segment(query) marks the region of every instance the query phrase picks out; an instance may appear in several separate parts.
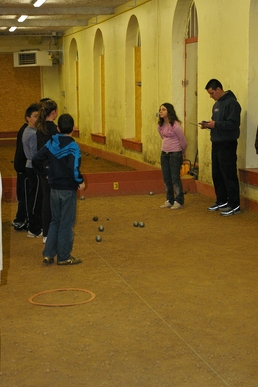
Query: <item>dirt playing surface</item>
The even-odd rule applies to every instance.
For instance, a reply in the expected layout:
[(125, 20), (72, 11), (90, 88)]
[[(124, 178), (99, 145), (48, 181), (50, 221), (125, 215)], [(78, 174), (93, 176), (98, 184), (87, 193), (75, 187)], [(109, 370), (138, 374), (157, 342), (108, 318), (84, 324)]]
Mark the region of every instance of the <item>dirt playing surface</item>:
[[(42, 239), (27, 238), (25, 231), (17, 232), (10, 226), (16, 211), (16, 203), (2, 203), (4, 269), (1, 276), (1, 368), (0, 385), (4, 387), (101, 387), (151, 387), (155, 386), (180, 387), (258, 387), (257, 276), (257, 256), (256, 247), (258, 215), (247, 211), (228, 218), (220, 216), (219, 212), (211, 213), (205, 210), (212, 200), (197, 194), (186, 194), (184, 209), (175, 211), (158, 207), (166, 200), (164, 195), (150, 195), (92, 198), (78, 201), (78, 208), (73, 255), (84, 260), (81, 265), (70, 267), (61, 267), (54, 264), (45, 268), (42, 263)], [(75, 288), (91, 291), (96, 296), (93, 300), (81, 305), (62, 307), (35, 306), (27, 300), (41, 291)], [(74, 290), (48, 293), (34, 298), (34, 301), (53, 304), (80, 302), (90, 299), (92, 294)], [(145, 227), (133, 227), (134, 221), (144, 221)], [(96, 235), (101, 235), (103, 241), (95, 242)], [(104, 226), (104, 232), (97, 231), (100, 225)], [(98, 216), (99, 220), (95, 223), (92, 216)]]

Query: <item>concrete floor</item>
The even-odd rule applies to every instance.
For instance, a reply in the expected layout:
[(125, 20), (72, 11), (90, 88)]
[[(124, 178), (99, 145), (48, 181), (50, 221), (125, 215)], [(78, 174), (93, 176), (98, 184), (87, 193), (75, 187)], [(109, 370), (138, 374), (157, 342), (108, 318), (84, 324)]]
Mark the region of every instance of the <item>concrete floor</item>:
[[(164, 202), (164, 195), (141, 195), (117, 197), (97, 197), (78, 201), (78, 212), (73, 255), (83, 259), (83, 264), (73, 267), (43, 266), (41, 262), (42, 240), (26, 238), (26, 232), (15, 232), (10, 225), (16, 210), (16, 203), (2, 203), (3, 219), (4, 267), (0, 289), (1, 295), (1, 365), (0, 386), (7, 387), (69, 387), (73, 386), (86, 387), (151, 387), (155, 386), (182, 387), (258, 387), (258, 340), (257, 233), (258, 215), (247, 211), (229, 218), (221, 217), (219, 213), (209, 213), (206, 209), (211, 203), (210, 199), (197, 194), (186, 194), (184, 209), (175, 211), (158, 207)], [(81, 305), (65, 307), (45, 307), (29, 304), (28, 299), (39, 292), (62, 288), (77, 288), (92, 291), (96, 297), (91, 302)], [(35, 301), (52, 303), (81, 301), (88, 297), (87, 293), (68, 291), (36, 297)], [(134, 221), (144, 221), (145, 227), (141, 228), (132, 226)], [(102, 242), (96, 242), (95, 236), (101, 234)], [(98, 232), (98, 225), (104, 225), (104, 232)], [(98, 216), (98, 222), (93, 222), (93, 216)]]

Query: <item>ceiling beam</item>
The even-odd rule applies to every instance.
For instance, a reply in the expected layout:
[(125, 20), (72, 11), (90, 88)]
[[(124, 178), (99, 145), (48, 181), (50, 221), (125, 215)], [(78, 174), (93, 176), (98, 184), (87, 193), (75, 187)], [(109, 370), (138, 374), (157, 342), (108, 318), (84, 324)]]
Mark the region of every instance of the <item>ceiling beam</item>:
[[(17, 30), (11, 34), (15, 34), (12, 36), (24, 36), (28, 37), (28, 38), (32, 36), (35, 37), (49, 37), (47, 36), (56, 37), (60, 37), (64, 35), (65, 34), (61, 31), (54, 31), (56, 32), (45, 30), (41, 30), (41, 32), (39, 32), (32, 30), (28, 32), (28, 31), (21, 30)], [(10, 32), (8, 31), (0, 31), (0, 36), (10, 36)]]
[(114, 7), (63, 7), (44, 7), (35, 9), (35, 7), (10, 7), (6, 8), (4, 7), (0, 7), (0, 16), (9, 15), (23, 15), (25, 14), (29, 16), (55, 15), (110, 15), (114, 14)]
[(53, 29), (54, 31), (55, 27), (60, 27), (69, 28), (75, 26), (85, 26), (89, 25), (87, 20), (63, 19), (61, 20), (26, 20), (25, 22), (21, 23), (20, 23), (16, 20), (1, 20), (1, 27), (10, 27), (15, 26), (24, 28), (29, 27), (51, 27), (52, 31)]

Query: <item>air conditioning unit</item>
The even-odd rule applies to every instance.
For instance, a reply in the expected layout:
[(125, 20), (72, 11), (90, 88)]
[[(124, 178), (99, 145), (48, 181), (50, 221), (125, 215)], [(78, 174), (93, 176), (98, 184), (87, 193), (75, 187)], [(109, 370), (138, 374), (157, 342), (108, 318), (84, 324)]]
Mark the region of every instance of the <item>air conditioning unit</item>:
[(52, 58), (47, 51), (22, 51), (18, 52), (14, 52), (13, 54), (14, 60), (14, 67), (21, 67), (42, 66), (52, 66)]

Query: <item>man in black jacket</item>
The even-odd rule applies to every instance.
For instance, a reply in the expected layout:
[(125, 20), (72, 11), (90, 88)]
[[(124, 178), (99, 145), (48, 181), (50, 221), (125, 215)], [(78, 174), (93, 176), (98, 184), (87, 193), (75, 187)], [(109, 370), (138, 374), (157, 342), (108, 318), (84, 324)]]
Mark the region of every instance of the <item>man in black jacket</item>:
[(16, 143), (16, 147), (14, 159), (14, 168), (17, 174), (16, 187), (16, 193), (17, 197), (18, 205), (16, 216), (12, 223), (15, 230), (27, 229), (28, 223), (27, 198), (27, 178), (25, 166), (27, 159), (24, 153), (22, 141), (22, 137), (24, 131), (28, 125), (26, 121), (19, 130), (17, 136)]
[(212, 175), (216, 196), (216, 202), (212, 206), (208, 207), (208, 211), (215, 211), (219, 210), (222, 216), (228, 216), (240, 213), (240, 197), (239, 182), (237, 174), (237, 150), (238, 140), (240, 133), (240, 119), (241, 107), (234, 94), (231, 90), (224, 91), (221, 83), (216, 79), (211, 79), (207, 84), (205, 88), (209, 94), (215, 101), (212, 110), (212, 117), (211, 121), (201, 121), (201, 129), (210, 129), (210, 136), (212, 144)]
[[(17, 212), (15, 219), (11, 222), (15, 230), (29, 229), (28, 228), (28, 183), (27, 185), (28, 178), (26, 172), (26, 167), (25, 167), (27, 159), (24, 152), (22, 140), (23, 133), (26, 128), (28, 124), (26, 117), (26, 111), (25, 113), (25, 118), (26, 122), (22, 125), (18, 132), (16, 142), (16, 148), (14, 158), (14, 168), (17, 174), (16, 187), (16, 193), (18, 204)], [(29, 106), (29, 108), (37, 106), (35, 107), (39, 108), (39, 103), (34, 103)], [(40, 103), (50, 99), (48, 98), (44, 98), (40, 100)]]
[(12, 223), (15, 230), (27, 229), (28, 218), (27, 211), (27, 192), (26, 187), (27, 177), (25, 167), (26, 162), (26, 158), (23, 149), (22, 140), (22, 136), (25, 129), (28, 125), (28, 123), (24, 123), (18, 132), (16, 143), (16, 148), (14, 160), (14, 168), (17, 174), (16, 187), (16, 193), (18, 205), (16, 216)]

